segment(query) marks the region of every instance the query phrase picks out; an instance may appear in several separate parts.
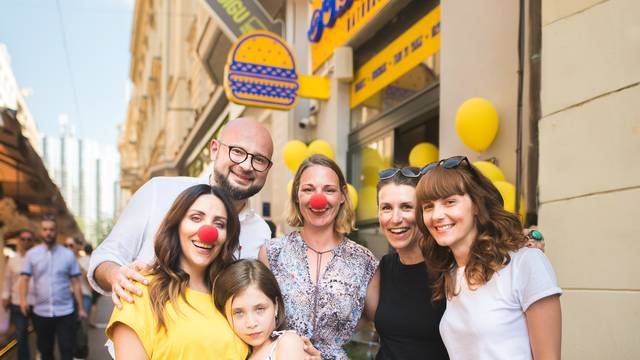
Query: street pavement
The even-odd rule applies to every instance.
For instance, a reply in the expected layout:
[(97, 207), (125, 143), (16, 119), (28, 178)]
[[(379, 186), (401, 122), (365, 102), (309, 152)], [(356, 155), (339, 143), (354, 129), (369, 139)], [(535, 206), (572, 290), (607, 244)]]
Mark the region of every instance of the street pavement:
[(107, 339), (104, 331), (113, 310), (113, 304), (110, 297), (101, 296), (97, 303), (96, 324), (96, 328), (90, 328), (89, 333), (89, 355), (88, 360), (110, 360), (111, 358), (104, 345)]

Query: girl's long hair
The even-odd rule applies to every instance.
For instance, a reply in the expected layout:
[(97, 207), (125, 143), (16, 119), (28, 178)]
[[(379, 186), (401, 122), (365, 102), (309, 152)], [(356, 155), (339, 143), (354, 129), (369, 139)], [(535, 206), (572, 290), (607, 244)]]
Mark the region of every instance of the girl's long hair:
[(432, 301), (442, 300), (445, 296), (450, 299), (456, 295), (455, 272), (457, 265), (453, 254), (449, 248), (438, 245), (424, 223), (423, 214), (423, 206), (426, 202), (446, 198), (450, 196), (468, 194), (476, 210), (475, 223), (477, 230), (477, 237), (472, 243), (464, 274), (470, 288), (476, 288), (487, 283), (495, 273), (511, 261), (509, 251), (515, 251), (524, 246), (526, 242), (520, 221), (516, 215), (504, 210), (502, 197), (496, 187), (470, 163), (464, 160), (458, 167), (447, 169), (440, 165), (422, 176), (416, 188), (417, 207), (416, 212), (417, 223), (424, 236), (420, 246), (427, 264), (429, 277), (432, 283)]
[(204, 280), (211, 291), (213, 285), (213, 281), (220, 272), (235, 260), (234, 254), (239, 245), (240, 223), (233, 203), (222, 189), (201, 183), (183, 191), (174, 202), (163, 220), (156, 235), (154, 248), (156, 259), (151, 268), (150, 273), (153, 277), (149, 286), (149, 293), (151, 308), (158, 325), (158, 330), (166, 327), (166, 322), (164, 310), (167, 303), (171, 303), (178, 312), (177, 303), (179, 295), (188, 304), (186, 297), (186, 291), (189, 281), (189, 275), (181, 267), (181, 259), (183, 255), (179, 233), (180, 224), (195, 201), (202, 195), (212, 194), (223, 202), (227, 215), (226, 232), (226, 239), (220, 251), (213, 261), (206, 270)]

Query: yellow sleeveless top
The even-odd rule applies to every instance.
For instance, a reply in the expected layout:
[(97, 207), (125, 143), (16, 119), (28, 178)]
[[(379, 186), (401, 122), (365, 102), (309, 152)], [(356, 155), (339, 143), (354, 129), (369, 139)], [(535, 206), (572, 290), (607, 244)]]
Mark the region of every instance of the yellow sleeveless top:
[(244, 342), (238, 337), (234, 333), (226, 319), (214, 306), (212, 294), (199, 292), (186, 288), (186, 297), (191, 306), (185, 303), (182, 297), (178, 298), (179, 313), (170, 303), (165, 306), (165, 317), (166, 329), (158, 331), (157, 324), (152, 312), (149, 298), (148, 287), (138, 283), (143, 292), (142, 297), (135, 297), (134, 304), (123, 302), (122, 311), (115, 307), (106, 330), (107, 336), (112, 339), (111, 333), (114, 324), (119, 322), (128, 326), (136, 333), (144, 348), (149, 359), (226, 359), (233, 360), (246, 359), (248, 348)]

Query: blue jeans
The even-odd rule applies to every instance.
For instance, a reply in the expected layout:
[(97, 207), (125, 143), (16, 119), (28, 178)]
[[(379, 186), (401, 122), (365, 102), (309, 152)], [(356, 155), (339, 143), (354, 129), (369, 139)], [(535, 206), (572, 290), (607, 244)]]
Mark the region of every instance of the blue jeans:
[(30, 356), (27, 327), (28, 328), (30, 315), (28, 316), (23, 315), (21, 311), (19, 306), (11, 304), (10, 308), (11, 314), (11, 320), (14, 324), (16, 329), (16, 337), (18, 348), (18, 360), (30, 360)]
[(92, 296), (90, 295), (84, 295), (83, 293), (82, 297), (84, 310), (88, 318), (92, 305)]

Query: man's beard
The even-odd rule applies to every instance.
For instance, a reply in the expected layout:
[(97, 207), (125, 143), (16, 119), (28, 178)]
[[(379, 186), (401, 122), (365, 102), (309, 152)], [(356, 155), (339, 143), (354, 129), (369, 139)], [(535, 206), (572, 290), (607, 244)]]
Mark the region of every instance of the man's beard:
[(215, 184), (221, 188), (234, 200), (244, 200), (249, 198), (256, 194), (261, 190), (262, 186), (257, 185), (251, 186), (245, 190), (240, 189), (231, 184), (225, 176), (214, 169), (214, 176)]

